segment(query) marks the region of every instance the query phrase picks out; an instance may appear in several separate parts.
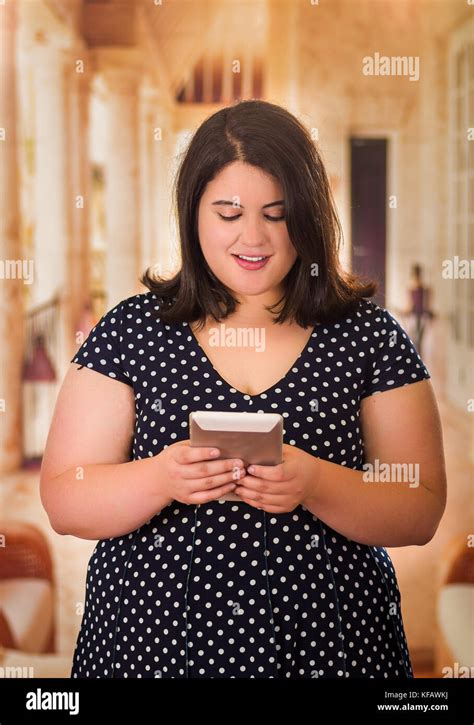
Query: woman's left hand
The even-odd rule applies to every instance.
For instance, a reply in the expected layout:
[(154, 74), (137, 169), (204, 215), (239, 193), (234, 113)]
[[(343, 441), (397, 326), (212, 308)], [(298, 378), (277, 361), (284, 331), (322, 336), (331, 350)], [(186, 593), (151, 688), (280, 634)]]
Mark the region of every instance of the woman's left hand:
[[(293, 511), (298, 505), (303, 504), (309, 495), (313, 495), (317, 484), (318, 476), (318, 458), (309, 454), (293, 445), (283, 444), (283, 462), (276, 465), (253, 465), (248, 467), (246, 475), (240, 479), (237, 487), (234, 491), (242, 500), (250, 505), (271, 513), (283, 513)], [(248, 472), (251, 467), (253, 472)]]

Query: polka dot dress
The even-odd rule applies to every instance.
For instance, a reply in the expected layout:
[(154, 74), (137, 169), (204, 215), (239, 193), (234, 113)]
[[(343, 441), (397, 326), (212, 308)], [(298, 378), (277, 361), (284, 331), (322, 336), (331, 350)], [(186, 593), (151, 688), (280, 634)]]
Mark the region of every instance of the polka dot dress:
[[(365, 545), (344, 537), (300, 504), (294, 511), (275, 515), (239, 502), (220, 500), (201, 505), (188, 505), (174, 501), (133, 532), (98, 541), (87, 568), (85, 608), (75, 650), (71, 677), (101, 678), (242, 678), (413, 677), (400, 608), (400, 593), (391, 559), (383, 547)], [(188, 415), (193, 410), (280, 412), (284, 420), (284, 442), (342, 466), (362, 471), (363, 451), (359, 414), (361, 398), (431, 377), (410, 339), (388, 311), (365, 299), (354, 312), (337, 323), (316, 325), (308, 342), (283, 379), (259, 395), (246, 395), (228, 384), (214, 368), (187, 323), (168, 325), (151, 315), (159, 307), (157, 297), (149, 292), (128, 297), (102, 317), (72, 360), (133, 387), (136, 407), (132, 460), (154, 456), (172, 443), (189, 438)]]

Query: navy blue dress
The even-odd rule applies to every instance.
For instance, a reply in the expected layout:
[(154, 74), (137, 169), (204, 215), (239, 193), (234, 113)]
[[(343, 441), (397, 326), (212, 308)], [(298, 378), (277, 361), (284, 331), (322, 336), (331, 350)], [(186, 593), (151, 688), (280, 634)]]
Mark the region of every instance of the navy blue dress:
[[(358, 543), (338, 533), (300, 504), (293, 512), (275, 515), (240, 502), (220, 500), (199, 506), (173, 501), (135, 531), (98, 541), (87, 567), (85, 608), (75, 650), (71, 676), (94, 678), (226, 678), (413, 677), (401, 614), (399, 589), (393, 565), (385, 548)], [(362, 300), (355, 312), (331, 324), (317, 324), (303, 351), (283, 378), (259, 395), (247, 395), (232, 387), (214, 368), (187, 323), (169, 325), (152, 317), (152, 309), (160, 310), (156, 295), (150, 292), (130, 296), (105, 314), (71, 360), (133, 387), (136, 409), (132, 461), (155, 455), (174, 442), (189, 438), (188, 417), (192, 410), (280, 412), (284, 419), (284, 442), (342, 466), (362, 471), (363, 451), (359, 414), (361, 398), (431, 377), (409, 338), (392, 314), (370, 301)]]

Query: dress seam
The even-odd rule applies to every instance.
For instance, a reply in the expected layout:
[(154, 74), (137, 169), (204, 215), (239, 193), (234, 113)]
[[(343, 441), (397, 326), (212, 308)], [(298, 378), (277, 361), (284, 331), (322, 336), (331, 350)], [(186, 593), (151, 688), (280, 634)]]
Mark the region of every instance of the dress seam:
[(267, 516), (265, 511), (262, 508), (264, 533), (264, 550), (265, 568), (268, 600), (270, 609), (270, 622), (272, 628), (275, 652), (275, 666), (276, 678), (278, 678), (278, 659), (277, 640), (275, 628), (275, 623), (271, 596), (268, 567), (267, 546)]
[(197, 529), (198, 515), (200, 504), (196, 504), (194, 514), (194, 529), (189, 562), (188, 567), (188, 573), (186, 581), (185, 594), (184, 598), (185, 600), (185, 606), (184, 611), (185, 617), (185, 678), (189, 679), (188, 644), (188, 604), (187, 600), (189, 589), (189, 584), (193, 559)]
[(117, 609), (113, 643), (112, 660), (111, 668), (112, 670), (112, 678), (115, 678), (115, 664), (116, 652), (117, 636), (123, 593), (125, 582), (126, 571), (133, 551), (135, 547), (135, 540), (141, 529), (141, 527), (135, 531), (132, 539), (129, 553), (126, 561), (124, 565), (123, 578), (119, 596), (119, 601)]
[(323, 527), (320, 519), (318, 518), (319, 526), (323, 540), (324, 549), (329, 566), (331, 579), (334, 589), (334, 594), (336, 610), (339, 628), (339, 633), (340, 645), (342, 654), (344, 677), (347, 678), (346, 658), (346, 654), (344, 636), (342, 629), (342, 620), (339, 607), (339, 599), (334, 573), (327, 546), (326, 545), (326, 539)]
[[(413, 676), (408, 671), (402, 647), (400, 641), (399, 635), (391, 614), (389, 614), (395, 637), (400, 654), (403, 667), (407, 678), (411, 678)], [(374, 553), (373, 548), (369, 546), (369, 551), (383, 581), (387, 593), (389, 605), (391, 600), (391, 594), (387, 583), (386, 578)], [(399, 595), (397, 602), (398, 613), (397, 616), (400, 620), (401, 614), (401, 599)], [(393, 565), (392, 570), (393, 572)]]

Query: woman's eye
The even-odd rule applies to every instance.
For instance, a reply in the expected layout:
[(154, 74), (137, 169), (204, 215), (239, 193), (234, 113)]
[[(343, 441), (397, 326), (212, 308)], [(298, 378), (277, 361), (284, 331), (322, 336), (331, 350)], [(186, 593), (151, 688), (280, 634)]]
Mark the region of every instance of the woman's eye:
[[(232, 221), (236, 219), (240, 218), (241, 215), (232, 216), (232, 217), (228, 216), (224, 216), (220, 213), (218, 214), (220, 218), (226, 221)], [(272, 221), (280, 221), (286, 218), (284, 216), (276, 217), (265, 215), (265, 219)]]

